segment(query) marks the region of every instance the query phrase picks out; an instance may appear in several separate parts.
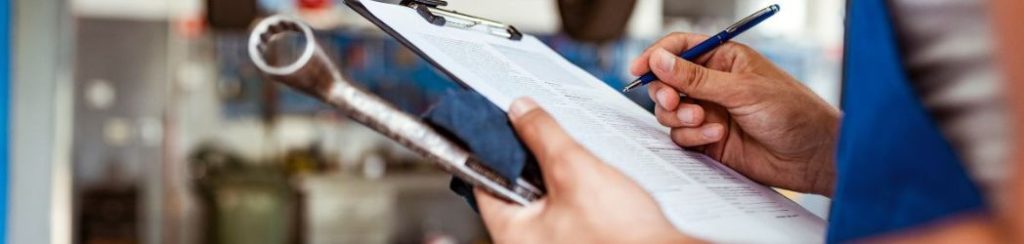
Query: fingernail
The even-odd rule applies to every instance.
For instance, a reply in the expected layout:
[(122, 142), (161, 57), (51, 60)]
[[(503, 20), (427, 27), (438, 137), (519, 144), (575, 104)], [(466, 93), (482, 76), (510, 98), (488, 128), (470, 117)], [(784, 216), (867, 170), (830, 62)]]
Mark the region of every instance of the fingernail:
[(663, 71), (671, 71), (675, 68), (676, 57), (670, 53), (662, 49), (661, 49), (657, 51), (656, 50), (655, 54), (657, 62), (656, 67)]
[(690, 125), (694, 124), (694, 116), (695, 118), (694, 111), (691, 109), (679, 109), (677, 113), (677, 117), (681, 122), (685, 124)]
[(720, 137), (721, 131), (718, 127), (711, 127), (703, 130), (703, 132), (702, 132), (706, 138), (711, 139), (716, 139)]
[(667, 89), (661, 89), (656, 92), (656, 96), (658, 101), (658, 105), (667, 110), (669, 110), (668, 109), (667, 105), (670, 98), (672, 92)]
[(630, 73), (635, 76), (639, 76), (642, 75), (643, 72), (638, 71), (640, 64), (639, 58), (634, 60), (633, 60), (630, 66)]
[(530, 98), (524, 97), (515, 100), (511, 105), (509, 110), (509, 114), (512, 119), (517, 118), (537, 108), (537, 104)]

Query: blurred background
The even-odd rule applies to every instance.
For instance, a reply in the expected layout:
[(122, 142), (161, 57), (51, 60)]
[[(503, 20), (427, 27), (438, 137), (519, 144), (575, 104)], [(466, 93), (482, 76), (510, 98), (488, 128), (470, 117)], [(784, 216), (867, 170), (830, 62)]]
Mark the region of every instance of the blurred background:
[[(264, 79), (250, 62), (245, 47), (249, 24), (262, 17), (274, 14), (298, 16), (316, 28), (318, 41), (350, 78), (410, 113), (421, 114), (435, 99), (458, 86), (430, 65), (336, 0), (1, 0), (11, 45), (11, 102), (7, 232), (10, 243), (488, 243), (486, 231), (472, 209), (448, 189), (449, 176), (417, 156), (312, 99)], [(844, 3), (839, 0), (607, 0), (450, 0), (448, 8), (509, 23), (530, 34), (536, 35), (563, 56), (613, 87), (620, 88), (629, 80), (628, 63), (653, 41), (673, 31), (713, 34), (744, 16), (776, 2), (783, 12), (737, 39), (756, 48), (834, 105), (838, 101)], [(824, 217), (828, 201), (819, 196), (785, 194)], [(653, 106), (646, 94), (634, 94), (633, 100), (649, 109)]]

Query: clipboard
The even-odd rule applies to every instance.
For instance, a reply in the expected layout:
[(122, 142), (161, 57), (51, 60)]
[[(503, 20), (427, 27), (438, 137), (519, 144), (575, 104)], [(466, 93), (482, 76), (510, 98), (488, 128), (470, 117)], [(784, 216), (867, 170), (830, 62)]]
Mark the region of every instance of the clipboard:
[[(401, 3), (411, 11), (370, 0), (345, 0), (346, 5), (380, 28), (463, 87), (480, 93), (497, 106), (507, 108), (515, 97), (531, 96), (560, 123), (570, 136), (605, 163), (616, 168), (647, 191), (661, 207), (662, 212), (678, 230), (704, 240), (729, 243), (806, 243), (824, 241), (826, 222), (779, 193), (750, 179), (703, 153), (684, 150), (670, 140), (669, 129), (659, 124), (653, 114), (631, 101), (622, 94), (565, 59), (541, 41), (527, 34), (513, 39), (514, 27), (492, 21), (487, 23), (484, 35), (437, 27), (466, 28), (449, 22), (454, 19), (473, 21), (481, 18), (462, 14), (450, 16), (437, 11), (444, 1), (410, 0)], [(379, 19), (375, 12), (381, 14), (389, 19)], [(447, 36), (464, 34), (463, 38)]]
[[(427, 22), (439, 26), (446, 26), (454, 28), (461, 28), (466, 29), (470, 23), (500, 30), (503, 32), (490, 32), (489, 34), (493, 35), (497, 38), (505, 38), (510, 40), (521, 41), (523, 34), (518, 29), (511, 25), (488, 19), (440, 8), (442, 6), (447, 6), (447, 2), (443, 0), (402, 0), (399, 4), (413, 9)], [(446, 76), (454, 81), (463, 89), (472, 90), (472, 88), (459, 78), (441, 65), (392, 28), (371, 13), (361, 2), (366, 0), (344, 0), (344, 3), (359, 14), (422, 58)]]

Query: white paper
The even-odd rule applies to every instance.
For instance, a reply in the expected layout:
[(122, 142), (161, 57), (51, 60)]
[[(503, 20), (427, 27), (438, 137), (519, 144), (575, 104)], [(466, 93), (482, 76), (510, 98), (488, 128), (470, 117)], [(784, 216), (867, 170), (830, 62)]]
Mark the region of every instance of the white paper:
[(431, 25), (409, 8), (401, 6), (362, 0), (371, 13), (406, 39), (445, 69), (501, 108), (507, 109), (515, 98), (526, 96), (531, 97), (550, 113), (569, 134), (601, 159), (635, 180), (655, 198), (670, 221), (681, 231), (689, 235), (715, 242), (770, 243), (815, 243), (824, 241), (825, 221), (769, 188), (755, 183), (703, 154), (683, 150), (669, 139), (669, 130), (659, 124), (653, 115), (601, 81), (566, 60), (534, 37), (527, 35), (520, 41), (509, 40), (479, 31)]

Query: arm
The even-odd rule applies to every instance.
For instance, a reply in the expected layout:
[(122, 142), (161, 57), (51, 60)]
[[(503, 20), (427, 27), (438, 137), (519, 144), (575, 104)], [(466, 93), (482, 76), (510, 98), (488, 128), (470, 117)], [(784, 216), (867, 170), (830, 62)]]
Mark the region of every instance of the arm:
[[(1020, 45), (1024, 42), (1024, 31), (1019, 27), (1024, 20), (1020, 13), (1024, 12), (1024, 1), (1014, 0), (997, 0), (992, 1), (995, 18), (995, 32), (1001, 34), (998, 47), (1003, 51), (1001, 59), (1006, 81), (1010, 91), (1024, 92), (1024, 46)], [(1013, 142), (1015, 146), (1010, 150), (1016, 154), (1011, 156), (1011, 164), (1014, 169), (1013, 178), (1007, 183), (1012, 184), (1010, 188), (1010, 200), (1014, 203), (1024, 203), (1024, 97), (1019, 94), (1008, 96), (1013, 113), (1011, 117), (1015, 121), (1010, 125), (1016, 125), (1011, 130), (1015, 132)], [(1024, 241), (1024, 210), (1019, 209), (1003, 209), (1002, 212), (1009, 216), (1007, 229), (1010, 233), (1014, 233), (1012, 241)], [(1018, 207), (1011, 204), (1003, 204), (1003, 206)]]
[[(840, 113), (819, 101), (816, 96), (754, 51), (740, 44), (726, 45), (692, 62), (677, 58), (672, 54), (703, 38), (697, 35), (673, 34), (657, 42), (636, 61), (631, 69), (634, 74), (641, 74), (650, 70), (663, 80), (650, 85), (649, 92), (658, 105), (655, 112), (661, 123), (672, 128), (673, 140), (679, 145), (701, 150), (751, 178), (764, 184), (798, 191), (830, 195), (834, 182), (834, 163), (831, 158), (835, 144)], [(910, 230), (869, 238), (871, 242), (977, 243), (1010, 242), (1024, 239), (1024, 211), (1013, 209), (999, 209), (990, 213), (971, 213), (955, 216)], [(1024, 91), (1024, 45), (1024, 34), (1017, 25), (1024, 20), (1017, 13), (1024, 11), (1024, 3), (1008, 0), (995, 1), (998, 33), (1003, 34), (1000, 48), (1009, 91)], [(995, 205), (1017, 207), (1024, 198), (1024, 144), (1017, 144), (1016, 161), (1010, 164), (1015, 171), (1013, 178), (1004, 182), (1009, 190), (1011, 203)], [(1017, 140), (1024, 138), (1024, 97), (1010, 95), (1015, 106)], [(681, 100), (676, 93), (683, 93), (688, 96)]]

